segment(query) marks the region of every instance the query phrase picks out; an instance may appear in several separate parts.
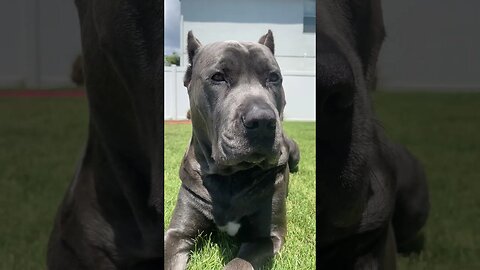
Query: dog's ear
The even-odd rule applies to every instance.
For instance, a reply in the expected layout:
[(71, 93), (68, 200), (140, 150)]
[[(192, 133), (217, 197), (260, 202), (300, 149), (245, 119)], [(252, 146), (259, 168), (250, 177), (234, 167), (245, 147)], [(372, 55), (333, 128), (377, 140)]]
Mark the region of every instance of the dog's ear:
[(258, 42), (263, 45), (267, 46), (274, 55), (274, 40), (272, 31), (269, 29), (267, 33), (260, 38)]
[[(355, 0), (352, 1), (351, 16), (351, 20), (357, 37), (357, 46), (362, 63), (364, 67), (364, 71), (369, 89), (374, 89), (376, 85), (376, 67), (379, 54), (386, 34), (384, 24), (382, 9), (381, 0)], [(317, 5), (317, 18), (319, 15), (319, 5)]]
[(189, 62), (191, 65), (196, 52), (201, 46), (201, 44), (199, 40), (194, 36), (192, 31), (191, 30), (188, 32), (187, 41), (187, 48), (189, 60)]
[(198, 39), (194, 36), (192, 31), (191, 30), (188, 32), (187, 41), (187, 50), (189, 62), (189, 65), (186, 71), (184, 79), (184, 86), (188, 88), (188, 86), (190, 82), (192, 73), (192, 69), (193, 59), (196, 53), (201, 46), (201, 44)]

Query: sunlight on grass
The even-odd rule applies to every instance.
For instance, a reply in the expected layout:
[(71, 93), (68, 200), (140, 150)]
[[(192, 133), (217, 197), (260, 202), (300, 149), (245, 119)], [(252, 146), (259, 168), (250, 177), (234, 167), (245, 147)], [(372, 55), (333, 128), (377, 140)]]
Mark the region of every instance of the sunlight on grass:
[[(404, 144), (424, 163), (430, 187), (432, 210), (425, 230), (427, 239), (425, 252), (416, 257), (398, 257), (399, 269), (409, 270), (432, 269), (480, 269), (480, 198), (479, 194), (480, 186), (480, 93), (392, 93), (376, 92), (374, 96), (375, 108), (387, 134), (396, 141)], [(38, 99), (18, 98), (0, 98), (0, 218), (0, 270), (32, 270), (45, 269), (46, 246), (56, 210), (73, 175), (86, 138), (88, 113), (86, 100), (73, 98)], [(274, 269), (315, 269), (315, 126), (311, 123), (286, 122), (285, 126), (286, 132), (300, 143), (302, 158), (299, 173), (291, 175), (288, 203), (288, 232), (285, 247), (273, 262)], [(191, 130), (189, 125), (167, 126), (165, 130), (165, 214), (165, 221), (168, 225), (179, 187), (178, 168), (189, 139)], [(204, 236), (201, 241), (208, 247), (194, 252), (190, 269), (220, 269), (223, 264), (222, 256), (233, 256), (236, 247), (226, 235), (219, 245), (215, 236)]]
[[(285, 245), (278, 256), (273, 259), (273, 269), (315, 269), (315, 144), (315, 123), (287, 122), (283, 126), (287, 134), (298, 143), (301, 153), (301, 159), (298, 173), (290, 175), (289, 195), (287, 199), (287, 209), (288, 231)], [(181, 160), (188, 144), (191, 133), (191, 125), (165, 124), (165, 222), (168, 227), (180, 185), (178, 172)], [(197, 248), (192, 254), (189, 264), (189, 269), (221, 269), (224, 264), (234, 257), (238, 247), (238, 243), (234, 243), (228, 236), (221, 234), (217, 236), (204, 236), (197, 239), (202, 243), (201, 248)]]

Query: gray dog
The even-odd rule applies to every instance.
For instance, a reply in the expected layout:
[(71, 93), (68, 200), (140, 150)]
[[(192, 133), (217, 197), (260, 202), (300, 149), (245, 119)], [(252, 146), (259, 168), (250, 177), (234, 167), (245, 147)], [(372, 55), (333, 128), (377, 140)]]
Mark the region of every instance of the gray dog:
[(181, 186), (170, 226), (165, 236), (165, 269), (185, 269), (190, 251), (194, 244), (192, 240), (202, 231), (206, 232), (218, 229), (239, 238), (242, 243), (236, 257), (226, 265), (225, 269), (250, 269), (259, 267), (282, 247), (286, 232), (286, 200), (289, 174), (289, 170), (295, 170), (299, 161), (299, 153), (297, 145), (284, 134), (281, 121), (285, 100), (280, 69), (274, 57), (274, 41), (272, 32), (268, 31), (257, 43), (230, 41), (214, 43), (202, 46), (190, 31), (188, 37), (188, 52), (190, 64), (185, 76), (184, 83), (189, 93), (193, 131), (190, 145), (183, 159), (180, 170)]
[(375, 87), (376, 61), (385, 35), (380, 0), (319, 0), (317, 4), (317, 45), (316, 66), (317, 108), (319, 116), (317, 120), (317, 181), (318, 185), (317, 198), (317, 264), (322, 269), (396, 269), (396, 251), (408, 252), (417, 251), (422, 247), (422, 238), (421, 229), (425, 224), (429, 210), (429, 198), (426, 179), (421, 165), (404, 147), (391, 142), (386, 136), (375, 118), (369, 91)]
[(87, 143), (75, 175), (58, 210), (48, 246), (47, 263), (49, 270), (124, 269), (160, 269), (163, 263), (163, 149), (163, 41), (163, 5), (160, 1), (106, 0), (77, 0), (76, 4), (80, 21), (82, 44), (83, 66), (81, 60), (78, 66), (83, 72), (89, 105), (89, 127)]

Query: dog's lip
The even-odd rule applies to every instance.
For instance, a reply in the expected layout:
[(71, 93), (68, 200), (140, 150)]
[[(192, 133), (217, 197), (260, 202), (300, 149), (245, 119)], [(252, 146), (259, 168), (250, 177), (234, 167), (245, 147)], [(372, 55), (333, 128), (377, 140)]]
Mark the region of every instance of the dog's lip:
[(247, 154), (239, 157), (231, 158), (217, 158), (213, 157), (214, 161), (218, 163), (219, 164), (224, 165), (233, 166), (241, 164), (249, 164), (256, 165), (261, 163), (265, 161), (268, 157), (263, 155), (255, 154)]
[(217, 154), (211, 156), (213, 160), (217, 165), (224, 167), (228, 167), (232, 166), (250, 168), (254, 166), (259, 166), (265, 168), (276, 164), (281, 155), (281, 149), (276, 149), (273, 145), (271, 151), (267, 149), (257, 149), (251, 144), (245, 145), (246, 141), (235, 141), (236, 136), (227, 132), (222, 132), (218, 137), (219, 139), (216, 145), (218, 151), (212, 151)]
[(247, 162), (252, 163), (260, 163), (264, 161), (266, 158), (267, 160), (267, 156), (255, 153), (252, 154), (248, 156), (250, 157), (247, 160)]
[(227, 158), (226, 156), (216, 157), (212, 157), (215, 162), (219, 165), (224, 167), (227, 166), (233, 166), (247, 169), (252, 167), (257, 166), (264, 168), (268, 168), (277, 164), (278, 159), (281, 155), (281, 153), (269, 155), (262, 154), (254, 152), (235, 156), (231, 158)]

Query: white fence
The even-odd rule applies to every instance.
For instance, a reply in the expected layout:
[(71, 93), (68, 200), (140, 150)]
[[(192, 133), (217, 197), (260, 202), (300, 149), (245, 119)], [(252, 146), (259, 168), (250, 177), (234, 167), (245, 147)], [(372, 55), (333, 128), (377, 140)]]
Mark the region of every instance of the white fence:
[[(284, 113), (284, 120), (309, 121), (315, 121), (315, 72), (282, 71), (283, 83), (287, 104)], [(165, 68), (164, 79), (164, 112), (165, 120), (182, 120), (186, 119), (186, 114), (189, 108), (189, 100), (187, 91), (183, 84), (183, 80), (185, 72), (185, 67), (170, 66)]]
[(0, 32), (1, 36), (0, 49), (0, 88), (10, 89), (15, 88), (27, 88), (31, 89), (46, 88), (61, 88), (74, 86), (70, 79), (72, 64), (76, 57), (81, 51), (80, 32), (77, 12), (73, 0), (17, 0), (15, 1), (0, 1)]

